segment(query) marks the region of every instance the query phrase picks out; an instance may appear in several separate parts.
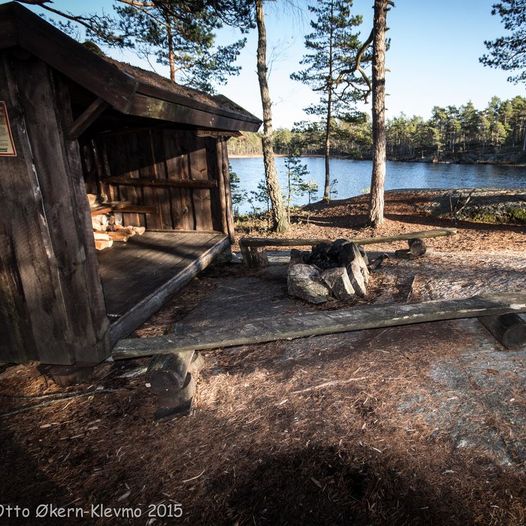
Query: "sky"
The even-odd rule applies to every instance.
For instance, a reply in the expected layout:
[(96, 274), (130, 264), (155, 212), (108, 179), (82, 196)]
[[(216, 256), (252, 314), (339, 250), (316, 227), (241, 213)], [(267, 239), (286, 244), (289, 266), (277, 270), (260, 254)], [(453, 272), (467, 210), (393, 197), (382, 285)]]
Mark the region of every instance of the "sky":
[[(483, 108), (494, 94), (504, 99), (519, 95), (526, 96), (524, 85), (508, 84), (506, 72), (485, 67), (479, 63), (479, 58), (485, 51), (484, 40), (490, 40), (505, 33), (499, 17), (491, 15), (492, 0), (396, 0), (396, 6), (389, 12), (388, 22), (391, 47), (386, 56), (387, 77), (386, 81), (388, 118), (402, 113), (429, 118), (433, 106), (461, 105), (470, 100), (479, 108)], [(303, 109), (317, 99), (308, 87), (290, 79), (290, 74), (302, 67), (298, 64), (304, 53), (304, 35), (310, 31), (309, 22), (308, 0), (296, 0), (297, 9), (284, 7), (285, 2), (279, 1), (266, 3), (268, 47), (268, 57), (271, 67), (269, 82), (273, 106), (274, 127), (291, 127), (295, 122), (307, 119)], [(218, 87), (218, 91), (261, 118), (261, 105), (256, 70), (256, 30), (248, 34), (248, 41), (238, 60), (242, 70), (239, 76), (230, 78), (228, 84)], [(372, 16), (372, 0), (354, 0), (354, 13), (363, 15), (362, 35), (365, 39), (370, 31)], [(149, 63), (140, 60), (132, 51), (105, 50), (111, 57), (150, 69)], [(85, 12), (87, 2), (80, 0), (55, 0), (53, 6), (79, 13)], [(232, 29), (223, 29), (218, 35), (218, 43), (223, 45), (239, 39), (239, 33)], [(112, 0), (89, 0), (90, 10), (103, 9), (111, 11)], [(152, 62), (158, 74), (168, 75), (167, 68)], [(39, 14), (42, 8), (32, 8)]]

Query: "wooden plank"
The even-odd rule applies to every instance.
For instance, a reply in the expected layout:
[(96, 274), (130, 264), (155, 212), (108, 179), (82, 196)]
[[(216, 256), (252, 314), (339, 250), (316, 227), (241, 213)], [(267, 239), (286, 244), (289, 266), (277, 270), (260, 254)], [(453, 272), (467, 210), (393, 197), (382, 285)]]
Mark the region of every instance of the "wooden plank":
[[(82, 170), (80, 147), (77, 141), (68, 139), (63, 131), (69, 129), (73, 120), (69, 86), (59, 74), (53, 75), (55, 89), (57, 118), (64, 148), (64, 155), (66, 163), (66, 172), (65, 177), (71, 192), (72, 221), (75, 223), (76, 245), (68, 241), (66, 248), (68, 252), (67, 265), (62, 269), (67, 281), (71, 282), (66, 300), (69, 311), (74, 318), (73, 326), (77, 345), (74, 346), (76, 364), (94, 364), (104, 360), (110, 355), (109, 327), (96, 254), (89, 203), (86, 197), (87, 192)], [(79, 264), (76, 255), (76, 251), (84, 252), (84, 264)], [(60, 235), (68, 226), (59, 227), (55, 235)], [(91, 340), (91, 330), (96, 338)], [(65, 216), (64, 221), (70, 220)], [(107, 107), (106, 102), (101, 105)]]
[(220, 209), (221, 229), (226, 235), (230, 235), (227, 216), (226, 190), (223, 175), (223, 148), (226, 148), (226, 144), (222, 138), (219, 138), (216, 143), (216, 151), (217, 159), (216, 163), (218, 186), (218, 194)]
[(115, 184), (133, 186), (142, 186), (174, 188), (205, 189), (217, 188), (217, 182), (210, 180), (165, 180), (161, 179), (139, 178), (134, 179), (121, 176), (116, 177), (107, 177), (104, 182)]
[(122, 340), (114, 347), (112, 355), (113, 359), (123, 359), (190, 350), (205, 350), (282, 340), (376, 328), (390, 327), (445, 320), (458, 319), (526, 311), (526, 294), (501, 294), (475, 297), (457, 300), (439, 300), (416, 304), (399, 304), (358, 307), (334, 311), (322, 311), (255, 319), (237, 326), (223, 325), (208, 328), (204, 331), (187, 327), (184, 335), (170, 335), (148, 338), (138, 338)]
[(18, 35), (15, 20), (4, 16), (0, 16), (0, 49), (4, 49), (18, 45)]
[[(181, 181), (187, 181), (190, 179), (189, 170), (189, 162), (184, 143), (184, 136), (187, 132), (165, 129), (163, 135), (167, 179), (174, 182)], [(176, 229), (195, 230), (195, 221), (190, 190), (186, 188), (176, 188), (171, 191), (171, 208), (173, 227)]]
[(228, 154), (228, 150), (226, 141), (223, 141), (223, 146), (222, 150), (223, 156), (223, 163), (222, 172), (225, 189), (227, 210), (227, 219), (229, 237), (232, 244), (235, 242), (235, 228), (233, 216), (232, 204), (232, 200), (230, 178), (230, 174)]
[(21, 100), (25, 110), (25, 119), (35, 166), (37, 171), (44, 208), (48, 223), (52, 250), (60, 282), (60, 290), (66, 313), (68, 329), (61, 337), (69, 348), (75, 363), (97, 363), (107, 357), (109, 349), (107, 337), (108, 326), (95, 256), (88, 202), (80, 164), (78, 145), (69, 141), (66, 147), (63, 129), (71, 123), (71, 103), (67, 89), (60, 78), (54, 75), (51, 69), (40, 60), (17, 61), (15, 67)]
[(197, 274), (209, 265), (215, 257), (223, 252), (230, 246), (227, 238), (221, 236), (215, 244), (206, 250), (180, 272), (135, 306), (122, 316), (110, 326), (110, 339), (113, 345), (119, 340), (132, 332), (156, 312), (171, 296), (185, 285)]
[[(132, 161), (138, 162), (139, 170), (139, 179), (144, 179), (148, 180), (155, 179), (156, 175), (155, 170), (155, 161), (153, 153), (152, 134), (152, 129), (138, 136), (138, 150), (136, 154), (137, 157)], [(143, 204), (154, 207), (156, 213), (146, 214), (146, 228), (161, 228), (162, 224), (160, 212), (160, 196), (157, 188), (148, 185), (141, 188), (143, 199)]]
[[(77, 356), (97, 354), (97, 335), (89, 304), (90, 296), (85, 285), (90, 271), (82, 241), (82, 226), (75, 211), (76, 201), (72, 187), (77, 173), (70, 177), (69, 166), (58, 121), (49, 70), (43, 63), (33, 58), (27, 60), (9, 59), (5, 53), (0, 61), (0, 100), (6, 100), (9, 108), (14, 139), (17, 147), (17, 157), (0, 159), (0, 193), (2, 197), (0, 220), (3, 246), (0, 255), (4, 272), (1, 303), (10, 313), (11, 333), (24, 332), (24, 343), (17, 337), (19, 348), (4, 349), (3, 345), (8, 338), (1, 338), (0, 353), (18, 362), (34, 359), (47, 363), (70, 364), (75, 362)], [(8, 298), (16, 290), (19, 297), (14, 300)]]
[[(362, 245), (376, 244), (393, 242), (418, 238), (431, 238), (449, 236), (457, 234), (457, 229), (453, 228), (444, 228), (442, 229), (436, 229), (406, 233), (394, 236), (383, 236), (359, 239), (347, 239), (350, 241)], [(298, 238), (266, 238), (244, 237), (240, 239), (240, 244), (247, 246), (257, 247), (270, 246), (311, 246), (323, 243), (332, 243), (334, 240), (319, 238), (302, 239)]]
[(211, 216), (213, 228), (215, 230), (224, 230), (224, 221), (220, 194), (218, 182), (220, 174), (220, 165), (218, 165), (217, 149), (219, 140), (215, 138), (206, 138), (205, 140), (207, 156), (208, 174), (211, 182), (215, 183), (215, 186), (210, 190), (211, 206)]
[(96, 98), (80, 116), (71, 124), (66, 133), (66, 137), (72, 140), (77, 138), (89, 128), (89, 127), (110, 105), (100, 98)]
[(173, 227), (171, 204), (171, 186), (161, 186), (160, 184), (169, 182), (167, 178), (166, 154), (165, 152), (162, 129), (151, 129), (151, 144), (153, 164), (152, 171), (157, 184), (156, 188), (160, 219), (161, 224), (161, 228), (172, 229)]
[(238, 137), (242, 136), (242, 133), (238, 131), (232, 131), (228, 132), (219, 130), (220, 131), (214, 130), (197, 130), (194, 132), (197, 137), (205, 137), (221, 139), (225, 137)]
[(9, 53), (0, 53), (0, 99), (6, 101), (11, 121), (11, 126), (18, 157), (0, 157), (0, 192), (3, 204), (0, 208), (0, 228), (2, 247), (0, 258), (3, 277), (2, 295), (0, 301), (10, 323), (6, 339), (0, 338), (0, 361), (20, 363), (32, 359), (52, 360), (56, 358), (59, 363), (73, 363), (72, 352), (65, 343), (57, 340), (56, 335), (68, 332), (67, 315), (60, 289), (60, 279), (52, 248), (47, 217), (42, 205), (40, 184), (28, 136), (23, 101), (18, 89), (15, 71), (15, 62)]
[(158, 210), (156, 206), (137, 205), (130, 203), (124, 203), (120, 204), (113, 204), (112, 208), (114, 212), (124, 213), (137, 215), (138, 214), (157, 214)]
[(135, 236), (131, 238), (126, 246), (120, 245), (115, 245), (112, 250), (98, 255), (100, 266), (100, 270), (108, 312), (113, 317), (123, 315), (135, 305), (151, 294), (209, 248), (222, 239), (222, 234), (217, 233), (205, 234), (193, 232), (186, 234), (147, 231), (143, 236)]
[[(193, 137), (189, 134), (186, 139), (189, 151), (190, 167), (190, 178), (194, 181), (209, 181), (209, 170), (206, 145), (205, 139)], [(206, 189), (192, 188), (192, 195), (194, 207), (195, 221), (195, 227), (197, 231), (213, 229), (211, 198), (210, 190)]]
[(132, 99), (130, 107), (125, 113), (133, 115), (169, 121), (184, 124), (228, 130), (239, 131), (258, 131), (261, 122), (257, 122), (227, 117), (206, 111), (194, 109), (188, 106), (177, 104), (164, 100), (162, 100), (137, 93)]

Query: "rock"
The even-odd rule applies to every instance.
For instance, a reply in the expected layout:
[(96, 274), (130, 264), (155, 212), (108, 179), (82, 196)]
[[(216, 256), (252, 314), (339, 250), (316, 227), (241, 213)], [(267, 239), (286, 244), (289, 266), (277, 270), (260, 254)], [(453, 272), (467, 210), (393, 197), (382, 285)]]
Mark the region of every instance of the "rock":
[(347, 272), (353, 288), (356, 294), (361, 297), (365, 297), (366, 293), (366, 284), (365, 280), (360, 263), (356, 258), (347, 269)]
[(319, 271), (311, 265), (301, 264), (290, 265), (289, 269), (287, 282), (289, 295), (299, 298), (311, 303), (317, 304), (326, 302), (330, 296), (330, 290), (325, 284), (321, 282), (321, 277)]
[(334, 297), (339, 300), (348, 300), (354, 298), (355, 292), (348, 275), (347, 271), (345, 267), (335, 267), (337, 268), (327, 269), (321, 274), (321, 278), (325, 284), (329, 287)]
[(358, 246), (358, 247), (364, 261), (367, 266), (369, 265), (369, 261), (365, 248), (361, 245)]
[(347, 267), (351, 264), (355, 257), (355, 252), (353, 247), (353, 243), (349, 242), (345, 242), (347, 243), (341, 245), (338, 254), (338, 261), (339, 265)]
[(320, 243), (312, 248), (312, 251), (309, 258), (305, 260), (305, 263), (319, 267), (321, 269), (325, 269), (337, 266), (337, 259), (333, 259), (329, 254), (331, 250), (332, 244), (326, 243)]
[(353, 262), (358, 265), (361, 271), (365, 284), (369, 284), (370, 275), (369, 271), (367, 267), (367, 264), (362, 255), (358, 246), (353, 243), (352, 248), (354, 253), (354, 257)]
[(290, 253), (290, 260), (289, 265), (293, 265), (306, 262), (306, 259), (310, 257), (310, 253), (305, 251), (301, 251), (296, 249), (292, 249)]

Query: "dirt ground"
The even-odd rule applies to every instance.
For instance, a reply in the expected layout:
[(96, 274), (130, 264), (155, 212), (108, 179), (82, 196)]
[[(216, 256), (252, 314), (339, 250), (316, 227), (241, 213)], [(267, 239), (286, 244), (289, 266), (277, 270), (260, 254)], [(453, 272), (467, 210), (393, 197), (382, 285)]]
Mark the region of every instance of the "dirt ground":
[[(459, 320), (302, 339), (206, 352), (193, 410), (189, 416), (154, 422), (156, 401), (143, 374), (147, 359), (103, 364), (89, 383), (64, 389), (59, 387), (34, 365), (0, 367), (0, 462), (0, 502), (27, 506), (34, 513), (29, 519), (7, 519), (0, 514), (0, 524), (235, 524), (239, 525), (354, 524), (443, 524), (526, 525), (526, 350), (504, 351), (476, 320)], [(389, 259), (374, 277), (368, 303), (417, 301), (525, 288), (524, 227), (505, 227), (460, 223), (458, 237), (429, 240), (430, 254), (417, 262)], [(218, 265), (204, 272), (137, 332), (140, 338), (183, 329), (186, 322), (206, 328), (221, 320), (228, 323), (259, 316), (316, 309), (287, 297), (282, 264), (259, 271), (247, 271), (240, 264)], [(327, 206), (314, 205), (286, 237), (367, 237), (374, 232), (359, 226), (364, 197)], [(375, 235), (455, 225), (422, 214), (430, 196), (387, 193), (387, 222)], [(90, 511), (90, 505), (104, 505), (113, 516), (100, 518), (100, 508), (82, 518), (34, 517), (35, 505), (44, 503)], [(162, 517), (171, 510), (162, 506), (180, 503), (184, 514), (179, 518)], [(137, 508), (142, 516), (132, 519), (116, 517), (120, 509)], [(404, 248), (404, 244), (373, 247), (378, 251)], [(342, 307), (336, 302), (322, 308)], [(251, 235), (266, 235), (252, 228)]]

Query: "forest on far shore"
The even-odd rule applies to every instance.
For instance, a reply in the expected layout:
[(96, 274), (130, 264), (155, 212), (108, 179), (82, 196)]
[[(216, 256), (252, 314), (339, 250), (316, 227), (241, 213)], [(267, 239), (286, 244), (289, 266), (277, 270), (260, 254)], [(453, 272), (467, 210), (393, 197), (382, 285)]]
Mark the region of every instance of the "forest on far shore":
[[(524, 162), (526, 158), (525, 148), (526, 130), (526, 98), (518, 96), (508, 100), (502, 100), (497, 97), (492, 98), (486, 108), (478, 110), (471, 101), (461, 106), (434, 107), (430, 118), (426, 120), (418, 116), (409, 117), (403, 114), (387, 121), (387, 155), (390, 160), (440, 162)], [(372, 127), (368, 114), (360, 113), (344, 119), (334, 119), (331, 133), (332, 156), (356, 159), (370, 159), (372, 155)], [(279, 128), (274, 131), (273, 138), (275, 152), (279, 154), (322, 155), (324, 151), (324, 141), (325, 125), (324, 121), (312, 122), (304, 121), (297, 124), (291, 129)], [(261, 136), (256, 133), (246, 133), (229, 141), (229, 154), (234, 155), (261, 155)]]

